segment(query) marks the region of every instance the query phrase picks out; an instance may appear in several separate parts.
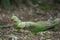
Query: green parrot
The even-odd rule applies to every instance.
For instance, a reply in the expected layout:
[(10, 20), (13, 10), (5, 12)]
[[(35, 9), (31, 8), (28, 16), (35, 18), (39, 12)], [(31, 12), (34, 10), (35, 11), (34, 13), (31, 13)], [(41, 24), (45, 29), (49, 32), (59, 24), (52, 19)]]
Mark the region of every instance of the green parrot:
[(47, 24), (43, 22), (23, 22), (16, 16), (12, 16), (11, 21), (15, 29), (19, 29), (22, 30), (20, 29), (27, 30), (31, 31), (31, 33), (37, 33), (41, 31), (45, 31), (46, 30), (54, 27), (59, 24), (60, 24), (60, 18), (58, 18), (54, 20), (50, 23), (47, 23)]

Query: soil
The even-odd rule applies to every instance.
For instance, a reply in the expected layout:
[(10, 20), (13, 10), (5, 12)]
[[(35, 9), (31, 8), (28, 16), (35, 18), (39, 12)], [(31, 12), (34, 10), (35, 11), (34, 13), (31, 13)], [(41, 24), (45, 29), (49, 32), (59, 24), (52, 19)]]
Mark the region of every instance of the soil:
[[(60, 10), (41, 10), (37, 8), (29, 7), (27, 7), (23, 5), (18, 8), (20, 9), (18, 9), (14, 7), (11, 11), (7, 11), (2, 9), (0, 11), (0, 21), (1, 19), (0, 24), (3, 23), (1, 24), (5, 23), (3, 24), (9, 23), (9, 19), (10, 19), (12, 15), (16, 15), (17, 16), (23, 21), (32, 21), (37, 22), (42, 20), (43, 21), (49, 21), (49, 22), (53, 20), (57, 17), (60, 17)], [(19, 39), (20, 40), (60, 40), (60, 26), (59, 25), (57, 26), (53, 29), (48, 30), (43, 32), (40, 32), (35, 35), (34, 35), (30, 33), (15, 33), (17, 34), (14, 33), (15, 36), (16, 34)], [(9, 35), (10, 34), (6, 34), (6, 33), (9, 28), (1, 30), (0, 30), (2, 34), (0, 37), (4, 39), (5, 40), (9, 40), (9, 37), (5, 36), (3, 36), (3, 33), (5, 33), (5, 35)]]

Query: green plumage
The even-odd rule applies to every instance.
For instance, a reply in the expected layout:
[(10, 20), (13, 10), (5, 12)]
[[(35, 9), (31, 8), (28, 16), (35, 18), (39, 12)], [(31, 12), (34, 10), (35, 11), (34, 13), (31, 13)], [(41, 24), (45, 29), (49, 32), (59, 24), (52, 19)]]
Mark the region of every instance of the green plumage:
[[(13, 27), (20, 28), (18, 27), (22, 28), (26, 28), (26, 30), (28, 30), (32, 32), (33, 33), (35, 33), (46, 30), (50, 28), (54, 27), (59, 24), (60, 24), (60, 22), (56, 20), (52, 21), (52, 23), (47, 23), (47, 24), (43, 22), (38, 23), (40, 22), (20, 22), (19, 20), (15, 22), (14, 23), (15, 26)], [(29, 28), (32, 26), (34, 28)], [(13, 19), (15, 19), (14, 16)]]

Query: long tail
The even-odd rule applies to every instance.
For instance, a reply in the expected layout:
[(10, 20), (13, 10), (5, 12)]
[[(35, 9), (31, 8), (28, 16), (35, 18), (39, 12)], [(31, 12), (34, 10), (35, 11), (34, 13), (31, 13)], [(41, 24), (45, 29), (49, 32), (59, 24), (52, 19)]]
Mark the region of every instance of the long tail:
[(53, 28), (58, 25), (60, 24), (60, 21), (59, 21), (55, 19), (56, 20), (52, 21), (52, 23), (47, 26), (46, 25), (46, 30)]
[(52, 23), (47, 25), (40, 23), (36, 23), (32, 22), (34, 23), (29, 23), (32, 24), (34, 27), (35, 25), (35, 27), (31, 29), (30, 27), (29, 29), (32, 33), (36, 33), (41, 31), (45, 31), (49, 29), (54, 28), (57, 24), (58, 26), (58, 23), (52, 22)]

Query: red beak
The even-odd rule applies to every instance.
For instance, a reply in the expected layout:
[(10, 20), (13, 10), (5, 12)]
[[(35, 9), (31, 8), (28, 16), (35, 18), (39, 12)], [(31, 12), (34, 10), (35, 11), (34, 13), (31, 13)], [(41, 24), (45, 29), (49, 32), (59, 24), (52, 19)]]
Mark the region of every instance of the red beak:
[(10, 20), (11, 24), (14, 20), (12, 19)]

